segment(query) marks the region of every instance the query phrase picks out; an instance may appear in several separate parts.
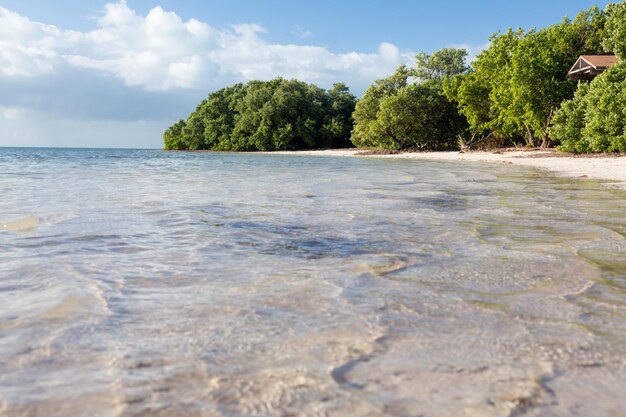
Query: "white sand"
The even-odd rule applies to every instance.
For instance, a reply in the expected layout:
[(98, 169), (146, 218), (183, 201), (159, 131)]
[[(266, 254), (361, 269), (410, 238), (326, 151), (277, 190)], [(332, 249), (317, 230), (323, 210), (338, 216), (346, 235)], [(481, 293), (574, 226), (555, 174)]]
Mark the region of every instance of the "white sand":
[[(555, 173), (571, 177), (588, 178), (610, 181), (607, 185), (626, 189), (626, 157), (570, 156), (563, 156), (552, 150), (536, 150), (532, 151), (522, 150), (506, 150), (499, 153), (478, 151), (468, 153), (450, 152), (434, 152), (406, 153), (386, 155), (367, 155), (362, 157), (439, 160), (462, 161), (472, 161), (489, 163), (512, 164), (530, 166), (551, 171)], [(343, 149), (339, 150), (302, 151), (288, 152), (272, 152), (279, 154), (312, 155), (323, 156), (358, 156), (359, 150), (351, 149)]]

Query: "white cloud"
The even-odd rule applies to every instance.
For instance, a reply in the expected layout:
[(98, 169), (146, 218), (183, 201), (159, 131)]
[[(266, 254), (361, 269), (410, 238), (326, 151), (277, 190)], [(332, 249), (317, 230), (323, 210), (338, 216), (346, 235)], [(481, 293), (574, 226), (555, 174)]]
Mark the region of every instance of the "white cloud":
[[(393, 44), (381, 43), (368, 53), (358, 52), (336, 53), (323, 46), (276, 43), (267, 40), (265, 28), (255, 24), (241, 24), (219, 29), (197, 19), (183, 20), (176, 14), (157, 6), (144, 15), (139, 14), (122, 1), (106, 4), (90, 30), (79, 32), (40, 23), (0, 6), (0, 140), (0, 146), (101, 146), (160, 147), (162, 130), (179, 117), (185, 117), (208, 92), (236, 82), (277, 77), (296, 78), (328, 88), (335, 82), (345, 82), (358, 95), (374, 81), (393, 72), (398, 65), (414, 63), (414, 53), (400, 51)], [(303, 28), (300, 34), (307, 39), (308, 31)]]
[(312, 32), (297, 24), (295, 29), (292, 33), (298, 37), (304, 39), (305, 39), (309, 38), (313, 36)]
[(379, 53), (382, 58), (386, 61), (391, 62), (400, 62), (400, 53), (398, 49), (395, 45), (389, 43), (383, 42), (379, 47)]
[[(143, 16), (130, 9), (125, 0), (105, 5), (101, 15), (96, 21), (97, 28), (87, 32), (65, 31), (53, 26), (38, 23), (0, 7), (0, 77), (34, 77), (61, 71), (68, 66), (114, 77), (128, 86), (138, 87), (148, 91), (166, 91), (174, 89), (194, 89), (209, 90), (238, 81), (273, 78), (277, 76), (293, 77), (327, 86), (338, 81), (343, 81), (360, 91), (375, 79), (389, 75), (400, 63), (412, 63), (413, 54), (401, 54), (397, 47), (383, 42), (375, 53), (334, 53), (325, 47), (271, 43), (262, 37), (266, 29), (254, 24), (235, 25), (222, 31), (195, 19), (184, 21), (176, 14), (156, 7)], [(312, 33), (298, 27), (298, 35), (308, 37)]]
[(76, 47), (83, 37), (81, 33), (73, 31), (62, 31), (53, 26), (32, 22), (28, 19), (0, 6), (0, 76), (9, 77), (21, 77), (25, 78), (32, 77), (53, 72), (61, 59), (59, 55), (62, 51)]

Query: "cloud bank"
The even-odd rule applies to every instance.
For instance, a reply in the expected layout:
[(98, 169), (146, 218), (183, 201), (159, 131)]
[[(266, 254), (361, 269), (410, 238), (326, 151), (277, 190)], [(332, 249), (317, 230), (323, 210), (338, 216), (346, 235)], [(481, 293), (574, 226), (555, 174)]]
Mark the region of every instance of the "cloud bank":
[(68, 31), (33, 21), (0, 6), (0, 76), (7, 78), (31, 78), (76, 69), (115, 78), (130, 87), (137, 87), (147, 91), (167, 91), (175, 89), (212, 89), (237, 81), (272, 78), (278, 76), (300, 79), (325, 85), (342, 80), (362, 87), (394, 70), (400, 63), (412, 61), (413, 53), (401, 54), (397, 47), (388, 43), (381, 43), (377, 51), (370, 53), (334, 53), (324, 47), (304, 45), (270, 43), (263, 39), (264, 28), (254, 24), (240, 24), (221, 30), (194, 19), (184, 21), (176, 14), (155, 6), (146, 16), (139, 15), (123, 1), (106, 4), (101, 16), (96, 20), (96, 28), (87, 32)]
[[(109, 146), (92, 139), (103, 135), (74, 134), (67, 126), (74, 122), (85, 128), (96, 126), (100, 130), (110, 121), (111, 135), (127, 136), (128, 147), (146, 143), (146, 138), (138, 138), (141, 128), (128, 129), (129, 122), (146, 127), (146, 132), (153, 132), (188, 114), (207, 93), (236, 82), (244, 82), (254, 79), (268, 80), (276, 77), (295, 78), (328, 88), (335, 82), (344, 82), (359, 96), (373, 81), (391, 74), (401, 63), (410, 64), (414, 61), (414, 52), (402, 52), (393, 44), (382, 42), (371, 52), (336, 53), (325, 47), (305, 44), (273, 43), (265, 39), (266, 30), (257, 24), (240, 24), (221, 29), (195, 19), (185, 21), (175, 13), (156, 6), (144, 16), (131, 9), (124, 0), (107, 4), (94, 20), (94, 28), (85, 32), (69, 30), (33, 21), (6, 8), (0, 8), (0, 145), (33, 145), (27, 138), (37, 138), (36, 144), (98, 146)], [(297, 35), (302, 41), (313, 34), (297, 26)], [(161, 146), (161, 138), (152, 138), (153, 146)], [(28, 116), (37, 118), (27, 123), (21, 120)]]

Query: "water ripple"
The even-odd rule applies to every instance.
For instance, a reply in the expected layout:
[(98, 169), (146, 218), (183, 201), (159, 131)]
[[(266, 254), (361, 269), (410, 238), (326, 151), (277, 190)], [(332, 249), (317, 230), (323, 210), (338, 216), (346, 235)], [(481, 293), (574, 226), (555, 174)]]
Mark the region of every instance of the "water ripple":
[(34, 228), (0, 232), (0, 415), (57, 416), (260, 416), (303, 415), (370, 416), (374, 415), (499, 416), (529, 414), (609, 416), (624, 405), (626, 338), (626, 194), (591, 182), (554, 178), (530, 168), (441, 162), (122, 150), (1, 148), (0, 153), (0, 225), (32, 216), (39, 220)]

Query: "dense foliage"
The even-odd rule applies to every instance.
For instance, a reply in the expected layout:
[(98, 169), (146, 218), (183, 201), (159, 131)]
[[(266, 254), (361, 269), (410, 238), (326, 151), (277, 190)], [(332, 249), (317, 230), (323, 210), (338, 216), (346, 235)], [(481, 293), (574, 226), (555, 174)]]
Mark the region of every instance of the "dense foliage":
[(587, 142), (582, 140), (581, 136), (582, 130), (585, 125), (585, 114), (587, 106), (587, 95), (589, 91), (590, 83), (581, 83), (574, 96), (573, 99), (563, 102), (561, 107), (556, 113), (553, 120), (554, 124), (551, 128), (550, 135), (562, 144), (558, 149), (571, 152), (589, 152), (589, 147)]
[(417, 69), (411, 69), (401, 65), (392, 76), (379, 80), (367, 90), (361, 100), (357, 103), (354, 115), (354, 129), (352, 133), (352, 142), (359, 147), (377, 147), (387, 149), (403, 149), (410, 148), (440, 150), (456, 148), (457, 137), (466, 127), (466, 121), (458, 112), (455, 104), (442, 95), (442, 83), (446, 79), (467, 71), (464, 61), (466, 54), (465, 50), (443, 49), (430, 56), (421, 52), (417, 57)]
[(585, 54), (596, 54), (602, 51), (602, 42), (604, 37), (605, 13), (594, 7), (580, 13), (574, 21), (564, 19), (561, 23), (536, 31), (511, 30), (492, 36), (490, 47), (477, 56), (472, 72), (444, 83), (444, 92), (448, 98), (458, 103), (460, 112), (467, 117), (472, 132), (485, 135), (490, 134), (515, 142), (522, 140), (529, 146), (549, 146), (551, 142), (549, 131), (554, 113), (563, 101), (573, 97), (577, 84), (566, 80), (565, 75), (578, 56)]
[[(594, 7), (582, 12), (573, 20), (567, 19), (540, 30), (509, 30), (494, 34), (487, 49), (480, 53), (470, 67), (465, 65), (466, 52), (461, 49), (443, 49), (432, 54), (421, 53), (416, 56), (416, 68), (401, 65), (391, 76), (376, 81), (358, 102), (344, 84), (336, 84), (328, 91), (304, 82), (279, 78), (268, 82), (254, 81), (225, 88), (210, 94), (187, 119), (178, 121), (164, 132), (165, 149), (201, 149), (242, 151), (346, 147), (351, 146), (393, 149), (416, 149), (447, 150), (488, 139), (491, 144), (524, 144), (530, 147), (560, 145), (559, 149), (574, 152), (626, 151), (626, 2), (608, 4), (604, 11)], [(615, 52), (622, 62), (599, 76), (592, 83), (568, 81), (565, 74), (580, 55), (595, 55)]]
[(604, 49), (614, 52), (622, 61), (600, 75), (590, 83), (580, 83), (573, 99), (565, 101), (555, 115), (554, 123), (549, 132), (561, 145), (560, 150), (579, 153), (594, 152), (626, 152), (626, 2), (608, 4), (606, 11), (606, 20), (603, 43)]
[(593, 80), (590, 84), (581, 84), (573, 99), (563, 103), (561, 109), (556, 113), (552, 133), (561, 143), (560, 150), (579, 153), (592, 152), (626, 152), (626, 64), (620, 64), (611, 68)]
[(238, 84), (222, 89), (210, 94), (185, 121), (181, 120), (169, 128), (164, 134), (165, 149), (190, 150), (208, 149), (216, 150), (255, 151), (308, 149), (313, 148), (330, 148), (351, 146), (349, 139), (356, 99), (344, 84), (336, 84), (328, 91), (300, 81), (279, 78), (268, 82), (252, 81), (246, 85)]
[(622, 60), (626, 60), (626, 2), (608, 4), (606, 11), (607, 19), (603, 44), (606, 51), (611, 51)]

